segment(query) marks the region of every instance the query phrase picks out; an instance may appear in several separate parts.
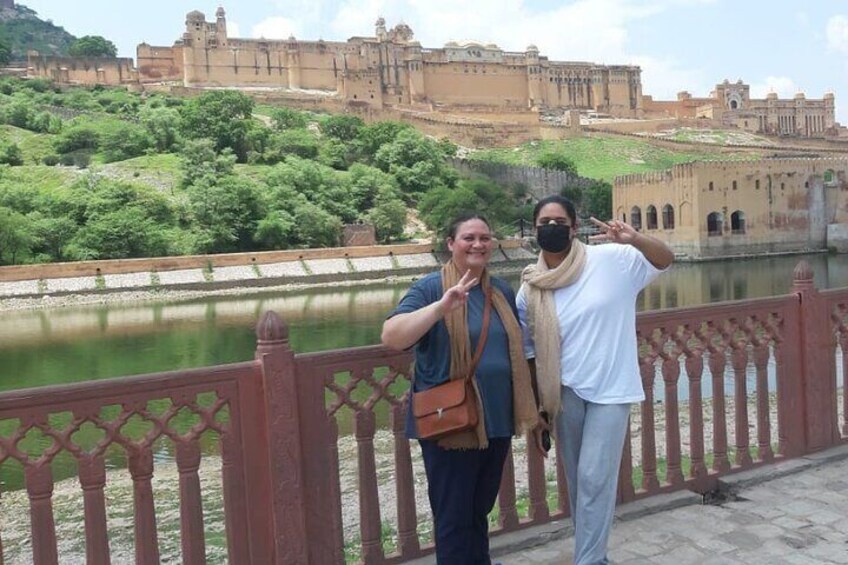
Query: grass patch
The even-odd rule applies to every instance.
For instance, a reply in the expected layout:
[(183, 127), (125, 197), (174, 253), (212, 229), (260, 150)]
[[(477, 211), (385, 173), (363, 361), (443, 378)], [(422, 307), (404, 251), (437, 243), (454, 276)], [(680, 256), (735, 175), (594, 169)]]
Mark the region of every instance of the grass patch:
[(581, 176), (612, 181), (616, 176), (621, 175), (665, 170), (676, 164), (694, 161), (713, 159), (738, 160), (755, 158), (760, 156), (749, 150), (728, 150), (722, 147), (707, 147), (699, 151), (675, 151), (661, 147), (647, 140), (603, 134), (594, 134), (589, 136), (558, 141), (531, 142), (515, 148), (497, 148), (478, 151), (469, 155), (469, 159), (494, 161), (520, 166), (535, 166), (535, 161), (540, 152), (553, 150), (562, 151), (574, 161), (578, 172)]
[(47, 134), (39, 134), (9, 125), (0, 125), (0, 138), (6, 138), (18, 145), (21, 150), (23, 158), (25, 164), (30, 165), (41, 164), (44, 157), (54, 153), (52, 142), (55, 136)]

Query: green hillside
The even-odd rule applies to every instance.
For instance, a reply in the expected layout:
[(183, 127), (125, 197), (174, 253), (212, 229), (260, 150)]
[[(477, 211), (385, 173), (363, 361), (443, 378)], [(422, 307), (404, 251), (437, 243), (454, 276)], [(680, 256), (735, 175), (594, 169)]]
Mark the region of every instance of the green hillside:
[(42, 54), (53, 55), (66, 55), (68, 49), (76, 38), (61, 27), (55, 25), (50, 21), (40, 19), (37, 13), (23, 5), (16, 4), (13, 10), (0, 10), (0, 39), (9, 44), (13, 61), (25, 61), (27, 50), (35, 50)]
[(554, 151), (564, 153), (574, 162), (579, 175), (611, 182), (618, 175), (641, 173), (665, 170), (678, 163), (711, 159), (752, 159), (761, 157), (764, 152), (730, 148), (723, 146), (700, 146), (696, 151), (684, 146), (678, 151), (661, 146), (646, 139), (605, 134), (593, 134), (576, 138), (559, 141), (532, 142), (515, 148), (479, 150), (468, 155), (468, 159), (496, 161), (514, 165), (533, 166), (537, 156), (544, 152)]
[[(281, 107), (257, 106), (252, 98), (238, 91), (211, 91), (186, 99), (159, 93), (140, 94), (117, 88), (59, 87), (46, 80), (0, 79), (0, 265), (8, 264), (337, 246), (343, 225), (360, 222), (374, 225), (380, 242), (401, 241), (408, 237), (407, 212), (412, 209), (432, 233), (442, 230), (460, 211), (474, 210), (488, 217), (498, 235), (512, 235), (518, 222), (530, 216), (526, 187), (500, 184), (489, 177), (463, 178), (445, 157), (455, 156), (459, 148), (448, 140), (433, 140), (403, 123), (386, 121), (366, 124), (357, 116), (319, 114)], [(747, 159), (773, 153), (775, 148), (743, 149), (724, 143), (722, 134), (696, 133), (715, 142), (676, 141), (597, 133), (560, 141), (533, 142), (514, 148), (471, 151), (467, 158), (534, 166), (541, 156), (551, 168), (575, 169), (579, 175), (599, 181), (583, 187), (562, 186), (583, 213), (607, 217), (611, 212), (611, 180), (617, 175), (665, 170), (677, 163), (708, 159)]]

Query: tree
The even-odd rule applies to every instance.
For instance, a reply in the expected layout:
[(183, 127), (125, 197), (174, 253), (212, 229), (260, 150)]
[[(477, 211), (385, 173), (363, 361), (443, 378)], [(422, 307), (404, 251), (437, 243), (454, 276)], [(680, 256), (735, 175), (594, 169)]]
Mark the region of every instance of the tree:
[(80, 229), (69, 248), (69, 252), (76, 259), (121, 259), (125, 258), (158, 256), (166, 254), (167, 247), (163, 232), (154, 220), (146, 215), (145, 211), (139, 207), (126, 207), (117, 209), (95, 217)]
[(117, 49), (114, 43), (101, 36), (95, 36), (89, 35), (77, 39), (68, 47), (68, 54), (74, 57), (117, 57)]
[(59, 153), (64, 154), (82, 150), (96, 151), (100, 145), (100, 135), (96, 128), (92, 125), (83, 123), (75, 125), (65, 129), (53, 142), (54, 149)]
[(12, 166), (19, 166), (24, 164), (23, 155), (18, 145), (13, 142), (5, 142), (0, 139), (0, 164), (6, 164)]
[(22, 258), (29, 254), (34, 243), (34, 236), (31, 223), (26, 216), (6, 207), (0, 207), (0, 263), (9, 264), (15, 264)]
[(577, 170), (573, 160), (562, 151), (548, 150), (539, 154), (536, 158), (536, 163), (538, 167), (549, 169), (563, 171), (571, 175), (577, 176)]
[(10, 62), (11, 58), (11, 49), (8, 43), (4, 39), (0, 38), (0, 65), (5, 66)]
[(401, 131), (391, 143), (384, 144), (376, 153), (374, 160), (376, 166), (394, 176), (404, 194), (416, 198), (433, 188), (441, 186), (453, 187), (458, 179), (457, 172), (444, 162), (444, 153), (435, 142), (410, 129)]
[(120, 161), (143, 155), (154, 144), (154, 140), (145, 127), (125, 122), (118, 122), (107, 129), (102, 133), (101, 148), (106, 163)]
[(155, 149), (159, 152), (164, 153), (170, 151), (178, 139), (179, 125), (180, 116), (178, 111), (172, 108), (162, 107), (145, 106), (141, 110), (139, 114), (140, 123), (145, 127), (153, 139)]
[(352, 141), (356, 138), (360, 128), (364, 127), (364, 123), (362, 119), (356, 116), (348, 115), (333, 115), (322, 120), (319, 124), (319, 129), (323, 135), (346, 142)]
[(252, 249), (259, 221), (266, 216), (266, 208), (261, 198), (258, 186), (250, 179), (230, 175), (216, 180), (205, 176), (190, 187), (188, 193), (194, 227), (199, 237), (198, 241), (202, 251), (209, 253), (248, 251)]
[(286, 107), (274, 109), (271, 113), (271, 117), (274, 127), (278, 131), (282, 131), (290, 129), (297, 129), (306, 128), (308, 121), (308, 117), (305, 113)]
[(117, 47), (110, 41), (101, 36), (89, 36), (81, 37), (72, 43), (68, 49), (68, 54), (74, 57), (109, 57), (113, 58), (117, 56)]
[(247, 142), (249, 130), (253, 127), (252, 113), (255, 101), (241, 92), (227, 90), (207, 92), (187, 102), (179, 111), (182, 118), (181, 131), (184, 137), (188, 139), (208, 138), (214, 140), (216, 152), (220, 152), (227, 148), (231, 149), (240, 163), (246, 162), (249, 148)]
[(358, 131), (357, 138), (358, 145), (362, 155), (371, 160), (382, 146), (395, 140), (399, 133), (406, 130), (412, 129), (412, 126), (401, 122), (387, 121), (380, 121), (363, 127)]
[(341, 220), (318, 206), (309, 202), (304, 202), (295, 207), (294, 214), (295, 234), (299, 242), (309, 247), (333, 247), (339, 244), (342, 226)]
[(226, 150), (220, 155), (216, 154), (213, 141), (209, 139), (197, 139), (186, 142), (181, 152), (181, 169), (183, 174), (181, 184), (184, 188), (195, 184), (199, 179), (208, 178), (212, 183), (216, 179), (232, 174), (236, 160), (231, 151)]
[(602, 180), (596, 180), (588, 187), (584, 193), (584, 202), (585, 212), (589, 215), (605, 221), (613, 217), (612, 204), (612, 187), (610, 183)]
[(395, 190), (383, 188), (378, 194), (375, 200), (375, 205), (364, 215), (363, 220), (375, 226), (377, 240), (386, 243), (403, 235), (406, 219), (406, 207), (402, 199), (398, 197)]

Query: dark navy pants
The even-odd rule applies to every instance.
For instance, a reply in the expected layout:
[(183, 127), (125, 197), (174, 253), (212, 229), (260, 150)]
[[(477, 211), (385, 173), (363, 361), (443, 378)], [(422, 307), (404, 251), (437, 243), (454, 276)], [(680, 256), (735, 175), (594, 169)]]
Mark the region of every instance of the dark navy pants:
[(428, 493), (435, 524), (435, 540), (437, 561), (438, 565), (490, 565), (487, 516), (493, 507), (498, 493), (504, 464), (511, 442), (511, 438), (489, 439), (488, 449), (450, 450), (439, 448), (436, 441), (419, 440), (421, 447), (428, 483)]

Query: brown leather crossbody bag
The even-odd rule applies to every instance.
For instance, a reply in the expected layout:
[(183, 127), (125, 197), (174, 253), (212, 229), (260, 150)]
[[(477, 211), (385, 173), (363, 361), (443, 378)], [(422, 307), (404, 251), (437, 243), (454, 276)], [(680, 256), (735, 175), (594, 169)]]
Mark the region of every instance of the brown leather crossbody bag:
[(472, 381), (487, 339), (491, 308), (491, 288), (486, 294), (481, 332), (469, 370), (464, 378), (452, 380), (423, 391), (413, 393), (413, 410), (419, 439), (435, 440), (451, 434), (474, 429), (479, 421), (477, 398)]

